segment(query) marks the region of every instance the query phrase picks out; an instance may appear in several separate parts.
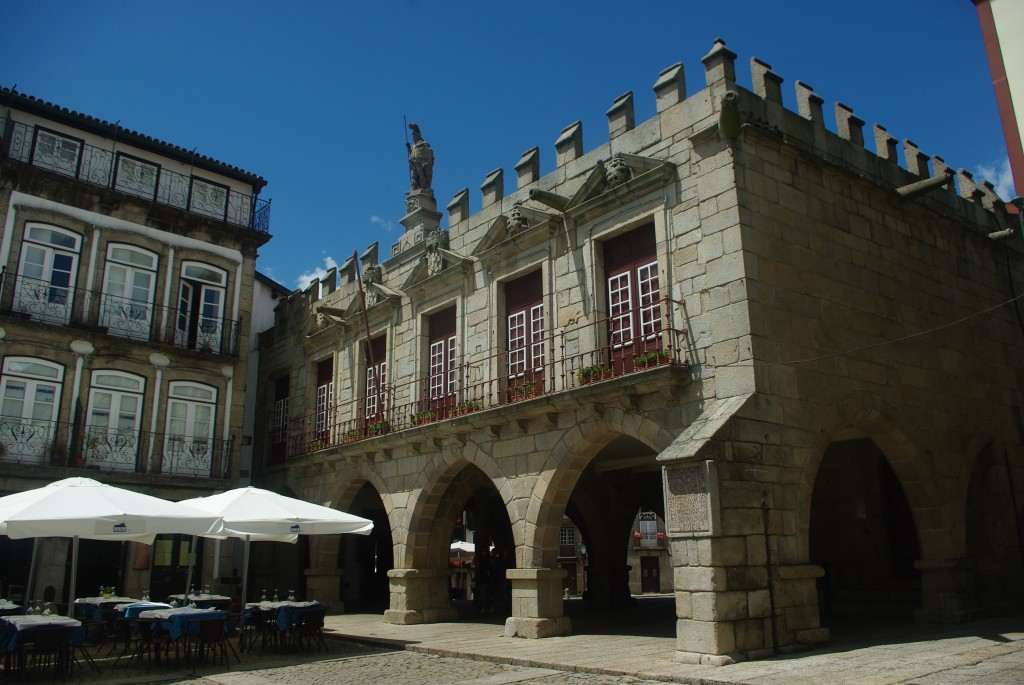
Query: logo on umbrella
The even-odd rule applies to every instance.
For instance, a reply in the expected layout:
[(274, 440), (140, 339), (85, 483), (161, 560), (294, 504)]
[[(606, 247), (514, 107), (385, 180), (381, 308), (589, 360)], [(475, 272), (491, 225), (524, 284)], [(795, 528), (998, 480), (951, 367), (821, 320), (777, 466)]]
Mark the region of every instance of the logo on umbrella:
[(122, 522), (114, 525), (112, 531), (114, 533), (127, 533), (128, 529), (126, 524)]
[(301, 528), (299, 524), (295, 524), (290, 527), (290, 532), (296, 534), (301, 533)]

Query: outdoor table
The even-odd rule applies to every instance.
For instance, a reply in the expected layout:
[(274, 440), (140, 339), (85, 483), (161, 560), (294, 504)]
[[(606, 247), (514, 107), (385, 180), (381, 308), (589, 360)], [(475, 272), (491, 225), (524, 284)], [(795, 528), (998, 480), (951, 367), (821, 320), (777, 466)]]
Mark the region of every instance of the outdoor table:
[(108, 607), (120, 604), (139, 602), (141, 600), (135, 598), (118, 596), (104, 597), (88, 597), (76, 598), (74, 601), (74, 611), (75, 615), (97, 621), (103, 620), (103, 610)]
[[(245, 618), (247, 624), (253, 625), (262, 632), (261, 651), (265, 648), (268, 640), (278, 645), (287, 644), (287, 632), (302, 621), (303, 612), (323, 608), (319, 601), (263, 601), (246, 604)], [(276, 625), (278, 635), (272, 635), (265, 632), (270, 624)], [(244, 639), (239, 645), (244, 649)]]
[(177, 640), (190, 632), (196, 632), (197, 628), (191, 625), (198, 621), (226, 619), (225, 612), (218, 610), (184, 607), (176, 608), (147, 610), (141, 611), (138, 615), (138, 619), (159, 621), (163, 627), (168, 633), (172, 640)]
[(149, 610), (166, 609), (172, 608), (170, 604), (159, 602), (149, 602), (139, 601), (137, 602), (120, 603), (114, 606), (114, 611), (122, 615), (126, 619), (132, 619), (138, 617), (140, 612)]
[(186, 662), (191, 665), (191, 636), (199, 632), (198, 622), (210, 620), (220, 620), (224, 621), (226, 631), (226, 613), (219, 610), (183, 607), (177, 608), (147, 610), (141, 611), (138, 615), (138, 620), (145, 621), (158, 622), (162, 628), (175, 643), (184, 638), (185, 644)]
[(0, 616), (18, 614), (22, 611), (22, 606), (9, 601), (10, 600), (0, 600)]
[(231, 604), (232, 598), (224, 595), (212, 594), (195, 593), (191, 594), (177, 594), (168, 596), (169, 601), (184, 602), (192, 603), (201, 608), (213, 608), (225, 610), (229, 609)]
[[(65, 638), (71, 649), (78, 649), (91, 667), (98, 672), (97, 668), (92, 658), (85, 649), (83, 644), (85, 637), (81, 622), (68, 616), (40, 614), (36, 615), (0, 616), (0, 649), (7, 653), (6, 664), (10, 669), (10, 656), (29, 640), (29, 635), (32, 630), (48, 628), (59, 628), (64, 630)], [(73, 659), (73, 655), (69, 652), (69, 656)], [(72, 664), (68, 663), (69, 670)]]

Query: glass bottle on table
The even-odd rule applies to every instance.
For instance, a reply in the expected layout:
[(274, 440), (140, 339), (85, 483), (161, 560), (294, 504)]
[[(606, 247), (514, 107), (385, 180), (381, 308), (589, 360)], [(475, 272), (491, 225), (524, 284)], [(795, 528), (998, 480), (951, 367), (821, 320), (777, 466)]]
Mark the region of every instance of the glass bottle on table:
[(280, 601), (279, 599), (278, 590), (279, 589), (275, 588), (273, 597), (273, 601), (276, 602)]
[(289, 601), (295, 601), (296, 599), (294, 590), (289, 590), (289, 593), (287, 599)]

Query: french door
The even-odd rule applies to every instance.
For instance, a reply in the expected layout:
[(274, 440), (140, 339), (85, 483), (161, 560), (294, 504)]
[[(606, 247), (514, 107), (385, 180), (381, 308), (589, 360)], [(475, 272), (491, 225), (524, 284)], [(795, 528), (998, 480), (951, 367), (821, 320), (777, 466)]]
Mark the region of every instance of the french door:
[(656, 242), (653, 223), (606, 242), (604, 248), (607, 277), (608, 329), (608, 361), (615, 375), (634, 370), (634, 356), (662, 349), (663, 345), (658, 263), (656, 253)]

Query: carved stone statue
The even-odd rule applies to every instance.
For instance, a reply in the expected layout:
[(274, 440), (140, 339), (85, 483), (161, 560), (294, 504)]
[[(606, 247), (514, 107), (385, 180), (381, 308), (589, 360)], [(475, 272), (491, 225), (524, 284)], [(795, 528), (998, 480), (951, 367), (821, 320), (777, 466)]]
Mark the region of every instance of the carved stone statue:
[(418, 124), (412, 123), (407, 127), (412, 131), (413, 141), (411, 145), (407, 142), (406, 146), (408, 151), (411, 180), (411, 190), (431, 190), (432, 173), (434, 158), (431, 146), (422, 138)]

